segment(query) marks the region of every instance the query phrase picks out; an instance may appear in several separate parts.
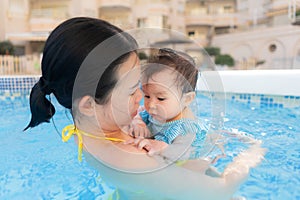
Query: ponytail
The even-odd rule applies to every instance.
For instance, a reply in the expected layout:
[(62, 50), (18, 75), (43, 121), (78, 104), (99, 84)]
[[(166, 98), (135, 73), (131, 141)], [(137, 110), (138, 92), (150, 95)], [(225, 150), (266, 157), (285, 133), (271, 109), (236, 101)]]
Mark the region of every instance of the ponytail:
[(46, 80), (42, 77), (41, 77), (37, 83), (34, 86), (31, 91), (30, 96), (30, 108), (32, 116), (31, 115), (31, 120), (27, 127), (24, 130), (24, 131), (28, 129), (28, 128), (32, 128), (44, 122), (48, 122), (55, 113), (55, 109), (53, 105), (51, 103), (46, 97), (47, 94), (51, 94), (52, 90), (46, 85), (48, 85)]

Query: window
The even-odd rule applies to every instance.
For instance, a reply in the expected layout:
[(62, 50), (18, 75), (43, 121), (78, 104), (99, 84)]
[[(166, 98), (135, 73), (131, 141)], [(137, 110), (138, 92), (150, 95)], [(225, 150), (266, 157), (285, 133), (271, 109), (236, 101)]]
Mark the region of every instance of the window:
[(147, 18), (147, 26), (151, 27), (166, 28), (170, 28), (170, 26), (168, 24), (168, 18), (167, 16), (159, 15), (152, 15)]
[(168, 25), (168, 17), (166, 16), (162, 16), (162, 27), (165, 28), (170, 28)]
[(147, 26), (146, 25), (146, 18), (138, 18), (137, 21), (137, 27), (140, 28)]
[(11, 16), (20, 15), (24, 15), (28, 13), (28, 8), (26, 2), (23, 0), (12, 0), (8, 1), (9, 3), (9, 12)]
[(189, 37), (194, 37), (195, 35), (195, 31), (189, 31), (188, 34)]
[(234, 11), (232, 7), (233, 6), (228, 5), (224, 6), (224, 13), (233, 13), (233, 11)]
[(277, 47), (275, 44), (271, 44), (269, 47), (269, 51), (272, 53), (276, 51)]
[(88, 17), (96, 17), (97, 15), (96, 16), (96, 11), (92, 9), (84, 9), (84, 15)]

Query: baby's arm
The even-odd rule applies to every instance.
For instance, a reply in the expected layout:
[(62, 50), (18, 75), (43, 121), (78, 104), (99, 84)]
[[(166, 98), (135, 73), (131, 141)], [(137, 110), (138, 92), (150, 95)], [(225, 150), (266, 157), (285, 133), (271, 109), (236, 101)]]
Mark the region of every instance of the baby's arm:
[[(161, 155), (170, 162), (176, 161), (186, 150), (186, 148), (190, 145), (192, 141), (195, 136), (194, 135), (190, 137), (191, 136), (182, 137), (181, 134), (184, 130), (181, 124), (173, 124), (170, 128), (164, 131), (164, 133), (157, 133), (154, 137), (154, 139), (143, 139), (143, 138), (135, 141), (135, 144), (139, 146), (141, 148), (143, 148), (147, 150), (149, 155), (159, 154)], [(183, 138), (181, 139), (178, 138)], [(175, 145), (172, 144), (177, 144)]]

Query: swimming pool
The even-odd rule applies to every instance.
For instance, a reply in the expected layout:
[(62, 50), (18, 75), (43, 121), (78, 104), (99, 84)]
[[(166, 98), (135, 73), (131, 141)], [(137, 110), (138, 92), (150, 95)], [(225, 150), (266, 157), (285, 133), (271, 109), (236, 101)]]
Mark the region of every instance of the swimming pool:
[[(93, 169), (84, 162), (80, 163), (77, 160), (77, 149), (73, 142), (63, 143), (58, 132), (67, 124), (72, 122), (65, 117), (69, 116), (62, 107), (59, 107), (53, 121), (55, 125), (51, 124), (44, 124), (26, 132), (21, 132), (29, 120), (28, 89), (39, 77), (21, 77), (11, 78), (0, 80), (1, 137), (0, 145), (4, 151), (2, 151), (0, 171), (0, 199), (107, 199), (114, 189), (103, 182), (101, 178), (101, 174)], [(265, 160), (261, 165), (251, 171), (249, 178), (240, 188), (236, 195), (243, 196), (248, 200), (261, 199), (280, 199), (300, 199), (300, 192), (299, 188), (300, 182), (300, 148), (299, 144), (300, 136), (300, 97), (291, 95), (281, 95), (237, 93), (227, 92), (225, 101), (226, 109), (224, 126), (229, 129), (236, 129), (246, 132), (263, 141), (264, 145), (268, 150)], [(198, 93), (196, 101), (198, 115), (204, 119), (211, 120), (211, 93), (204, 91)]]

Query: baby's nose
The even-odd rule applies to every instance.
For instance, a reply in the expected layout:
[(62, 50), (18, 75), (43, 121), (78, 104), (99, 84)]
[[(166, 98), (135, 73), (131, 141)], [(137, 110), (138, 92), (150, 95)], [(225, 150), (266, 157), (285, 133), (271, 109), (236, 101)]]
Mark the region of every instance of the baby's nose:
[(150, 101), (149, 106), (150, 109), (155, 109), (156, 107), (156, 103), (154, 101)]

